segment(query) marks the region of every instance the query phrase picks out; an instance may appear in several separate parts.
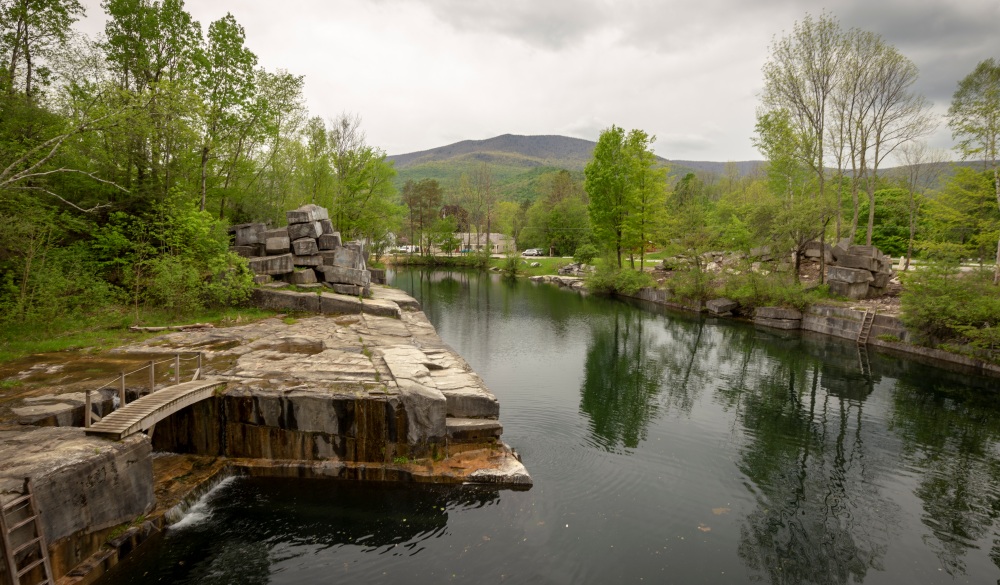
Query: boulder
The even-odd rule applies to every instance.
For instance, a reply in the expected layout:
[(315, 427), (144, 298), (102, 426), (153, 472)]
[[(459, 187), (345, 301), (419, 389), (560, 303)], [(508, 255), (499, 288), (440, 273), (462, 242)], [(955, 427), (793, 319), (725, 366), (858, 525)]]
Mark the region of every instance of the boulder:
[(709, 312), (718, 315), (730, 313), (738, 308), (738, 303), (726, 298), (712, 299), (706, 303), (706, 307)]
[(310, 269), (303, 270), (297, 270), (290, 274), (289, 278), (289, 282), (295, 285), (308, 284), (312, 284), (317, 282), (316, 274), (314, 270)]
[(276, 236), (265, 239), (265, 251), (267, 255), (274, 255), (285, 254), (289, 252), (291, 244), (290, 239), (286, 236)]
[(251, 270), (256, 274), (277, 275), (291, 273), (294, 269), (293, 259), (291, 254), (283, 254), (283, 255), (260, 257), (248, 259)]
[(300, 256), (307, 256), (318, 255), (319, 251), (316, 240), (312, 238), (303, 238), (292, 241), (292, 250), (295, 255)]
[(287, 211), (286, 216), (289, 225), (316, 222), (319, 220), (329, 219), (328, 211), (324, 208), (313, 204), (307, 204), (295, 210)]
[(874, 280), (871, 272), (866, 270), (839, 266), (830, 266), (827, 271), (827, 281), (837, 281), (851, 284), (864, 283), (868, 283)]
[(291, 224), (288, 227), (288, 231), (290, 240), (295, 241), (304, 238), (308, 238), (315, 239), (322, 234), (321, 228), (319, 222), (307, 222), (309, 223)]
[(325, 233), (320, 235), (317, 239), (317, 243), (320, 250), (335, 250), (341, 247), (342, 244), (340, 234), (336, 232), (327, 234)]

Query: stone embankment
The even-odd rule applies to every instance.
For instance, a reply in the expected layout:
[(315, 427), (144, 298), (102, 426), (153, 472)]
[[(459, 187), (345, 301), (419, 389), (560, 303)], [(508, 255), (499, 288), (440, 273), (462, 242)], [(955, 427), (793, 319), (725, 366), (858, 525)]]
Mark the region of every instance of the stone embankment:
[[(12, 501), (25, 491), (25, 478), (31, 478), (55, 575), (67, 583), (89, 582), (145, 537), (163, 528), (169, 509), (174, 509), (204, 481), (225, 474), (240, 474), (445, 483), (487, 483), (518, 487), (531, 486), (531, 479), (513, 451), (501, 441), (498, 401), (480, 377), (440, 339), (414, 299), (395, 289), (371, 286), (372, 298), (263, 288), (255, 291), (258, 304), (295, 312), (292, 317), (270, 319), (241, 326), (174, 332), (118, 349), (121, 355), (150, 357), (178, 352), (201, 352), (204, 373), (228, 383), (213, 396), (183, 409), (155, 425), (155, 433), (131, 435), (120, 442), (86, 435), (78, 425), (83, 421), (79, 383), (66, 395), (52, 387), (45, 396), (6, 399), (0, 412), (0, 502)], [(95, 413), (112, 410), (115, 392), (109, 388), (94, 396)], [(132, 398), (149, 390), (130, 386), (127, 393)], [(14, 549), (28, 537), (14, 535)]]

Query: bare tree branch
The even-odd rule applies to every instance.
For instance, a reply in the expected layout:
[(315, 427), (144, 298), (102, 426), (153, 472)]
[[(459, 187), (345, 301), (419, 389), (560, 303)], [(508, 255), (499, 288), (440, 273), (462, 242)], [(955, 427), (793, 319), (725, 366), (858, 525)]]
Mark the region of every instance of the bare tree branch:
[(67, 205), (76, 209), (84, 213), (92, 213), (100, 209), (110, 207), (113, 205), (109, 203), (97, 205), (89, 209), (82, 208), (58, 195), (50, 190), (35, 186), (23, 187), (13, 187), (13, 189), (22, 190), (40, 191), (58, 199)]

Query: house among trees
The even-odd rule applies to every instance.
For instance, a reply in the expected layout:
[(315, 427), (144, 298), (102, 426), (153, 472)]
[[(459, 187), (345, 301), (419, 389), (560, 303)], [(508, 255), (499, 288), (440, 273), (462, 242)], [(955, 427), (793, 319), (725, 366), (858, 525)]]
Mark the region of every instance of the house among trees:
[(510, 236), (498, 233), (482, 233), (458, 232), (453, 235), (460, 241), (459, 250), (464, 252), (467, 251), (481, 251), (487, 249), (487, 244), (490, 254), (503, 254), (516, 251), (516, 245), (514, 239)]

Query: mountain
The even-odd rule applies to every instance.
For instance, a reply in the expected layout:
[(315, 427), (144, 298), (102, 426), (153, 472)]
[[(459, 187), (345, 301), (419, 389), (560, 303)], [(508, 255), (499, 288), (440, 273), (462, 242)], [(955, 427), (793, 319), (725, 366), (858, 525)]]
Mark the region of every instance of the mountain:
[[(516, 200), (535, 199), (539, 183), (546, 174), (566, 169), (582, 180), (582, 171), (591, 158), (596, 143), (588, 140), (555, 135), (528, 136), (505, 134), (493, 138), (482, 140), (467, 140), (423, 151), (388, 156), (387, 160), (393, 161), (397, 172), (397, 186), (401, 187), (407, 180), (437, 179), (446, 189), (456, 188), (462, 173), (469, 173), (482, 162), (490, 163), (495, 181), (503, 197)], [(704, 161), (670, 161), (657, 156), (659, 162), (670, 165), (672, 175), (679, 177), (691, 172), (703, 175), (707, 173), (723, 174), (725, 163)], [(757, 160), (736, 163), (741, 175), (754, 172), (762, 163)]]

